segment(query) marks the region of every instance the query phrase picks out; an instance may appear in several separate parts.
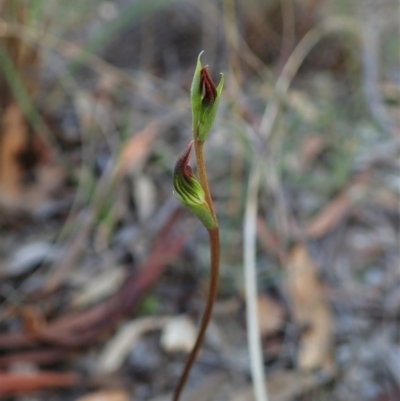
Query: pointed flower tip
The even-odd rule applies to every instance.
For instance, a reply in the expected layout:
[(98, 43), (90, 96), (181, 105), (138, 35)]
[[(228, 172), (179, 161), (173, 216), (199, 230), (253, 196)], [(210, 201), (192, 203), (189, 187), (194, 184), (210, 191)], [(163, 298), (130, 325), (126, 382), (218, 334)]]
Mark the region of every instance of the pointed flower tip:
[(194, 141), (191, 141), (186, 148), (179, 157), (175, 164), (174, 173), (176, 175), (181, 175), (186, 181), (186, 182), (190, 184), (190, 182), (193, 176), (193, 173), (191, 168), (188, 164), (190, 159), (190, 155), (193, 144)]

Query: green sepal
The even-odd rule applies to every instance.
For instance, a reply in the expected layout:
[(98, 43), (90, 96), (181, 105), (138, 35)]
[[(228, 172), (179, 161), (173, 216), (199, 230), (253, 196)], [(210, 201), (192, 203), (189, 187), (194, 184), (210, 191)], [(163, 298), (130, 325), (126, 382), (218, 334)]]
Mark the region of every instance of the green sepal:
[[(204, 52), (203, 50), (199, 55), (197, 61), (196, 67), (193, 78), (191, 86), (190, 97), (191, 108), (192, 112), (192, 116), (194, 135), (197, 135), (196, 130), (197, 132), (197, 121), (198, 123), (202, 102), (202, 95), (200, 89), (200, 74), (202, 66), (201, 61), (201, 57)], [(193, 138), (196, 139), (198, 138)]]
[(174, 197), (178, 200), (192, 212), (202, 223), (205, 227), (206, 229), (210, 230), (216, 228), (216, 224), (213, 218), (206, 202), (202, 204), (198, 205), (189, 204), (184, 201), (183, 198), (176, 196), (174, 192)]

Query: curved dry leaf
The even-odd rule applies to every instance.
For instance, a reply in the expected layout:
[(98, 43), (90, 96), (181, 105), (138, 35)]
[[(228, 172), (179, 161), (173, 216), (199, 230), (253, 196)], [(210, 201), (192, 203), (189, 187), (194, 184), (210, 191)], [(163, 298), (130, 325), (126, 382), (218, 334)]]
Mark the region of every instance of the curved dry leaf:
[(144, 318), (138, 319), (122, 325), (112, 339), (108, 341), (98, 358), (97, 366), (100, 373), (111, 373), (116, 371), (121, 366), (129, 351), (144, 334), (150, 331), (161, 329), (171, 319), (166, 317), (148, 317)]
[(298, 367), (302, 370), (308, 371), (319, 368), (331, 369), (332, 365), (332, 358), (331, 354), (332, 348), (333, 324), (330, 308), (324, 296), (321, 284), (318, 278), (317, 269), (306, 248), (302, 245), (297, 245), (292, 251), (289, 257), (287, 267), (286, 285), (290, 301), (291, 308), (295, 322), (301, 327), (308, 327), (301, 335), (298, 358)]

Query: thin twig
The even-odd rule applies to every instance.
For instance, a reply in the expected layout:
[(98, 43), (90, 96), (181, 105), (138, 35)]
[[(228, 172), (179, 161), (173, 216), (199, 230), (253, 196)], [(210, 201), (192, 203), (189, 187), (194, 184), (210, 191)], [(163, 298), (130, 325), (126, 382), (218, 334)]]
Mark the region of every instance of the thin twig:
[(348, 31), (360, 37), (360, 26), (353, 18), (338, 18), (334, 17), (326, 20), (318, 26), (310, 30), (302, 39), (288, 58), (276, 83), (274, 96), (269, 101), (261, 122), (259, 131), (262, 137), (264, 146), (254, 149), (255, 159), (250, 172), (250, 179), (245, 209), (244, 234), (244, 271), (247, 307), (248, 337), (252, 378), (257, 401), (268, 401), (268, 393), (265, 379), (262, 355), (261, 339), (259, 333), (259, 325), (257, 309), (256, 260), (256, 222), (258, 211), (258, 194), (261, 183), (262, 171), (268, 171), (272, 175), (273, 181), (277, 182), (277, 174), (274, 167), (265, 156), (265, 149), (271, 141), (274, 127), (279, 113), (280, 107), (294, 77), (307, 55), (323, 36), (336, 31)]
[(258, 193), (260, 182), (260, 168), (257, 167), (252, 170), (250, 177), (247, 195), (244, 222), (244, 266), (245, 264), (244, 274), (246, 294), (246, 305), (247, 309), (246, 313), (248, 338), (248, 345), (250, 357), (251, 371), (255, 394), (256, 401), (268, 401), (267, 387), (265, 383), (265, 375), (264, 371), (259, 323), (257, 308), (257, 300), (256, 253), (256, 221), (258, 205)]

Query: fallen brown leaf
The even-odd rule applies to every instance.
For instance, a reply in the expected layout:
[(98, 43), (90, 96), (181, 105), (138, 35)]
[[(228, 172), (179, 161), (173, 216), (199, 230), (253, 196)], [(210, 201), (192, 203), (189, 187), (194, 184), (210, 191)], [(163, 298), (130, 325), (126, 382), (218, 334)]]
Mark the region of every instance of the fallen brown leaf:
[[(50, 151), (36, 134), (30, 132), (25, 117), (17, 104), (11, 103), (0, 117), (0, 205), (8, 210), (32, 212), (41, 207), (45, 202), (50, 200), (52, 193), (63, 183), (64, 171), (57, 165), (50, 163), (51, 157)], [(32, 182), (26, 182), (27, 172), (35, 178)]]
[(323, 293), (321, 284), (318, 278), (317, 269), (306, 248), (302, 245), (297, 245), (292, 251), (289, 256), (287, 267), (286, 285), (294, 320), (300, 328), (306, 328), (301, 335), (298, 357), (298, 367), (302, 370), (309, 371), (314, 369), (323, 368), (329, 370), (332, 366), (332, 358), (331, 354), (332, 348), (333, 323), (330, 309)]
[(260, 294), (257, 299), (258, 307), (257, 309), (258, 313), (258, 319), (260, 327), (260, 331), (262, 336), (267, 336), (275, 333), (283, 326), (285, 317), (285, 312), (283, 306), (276, 300), (266, 294)]

